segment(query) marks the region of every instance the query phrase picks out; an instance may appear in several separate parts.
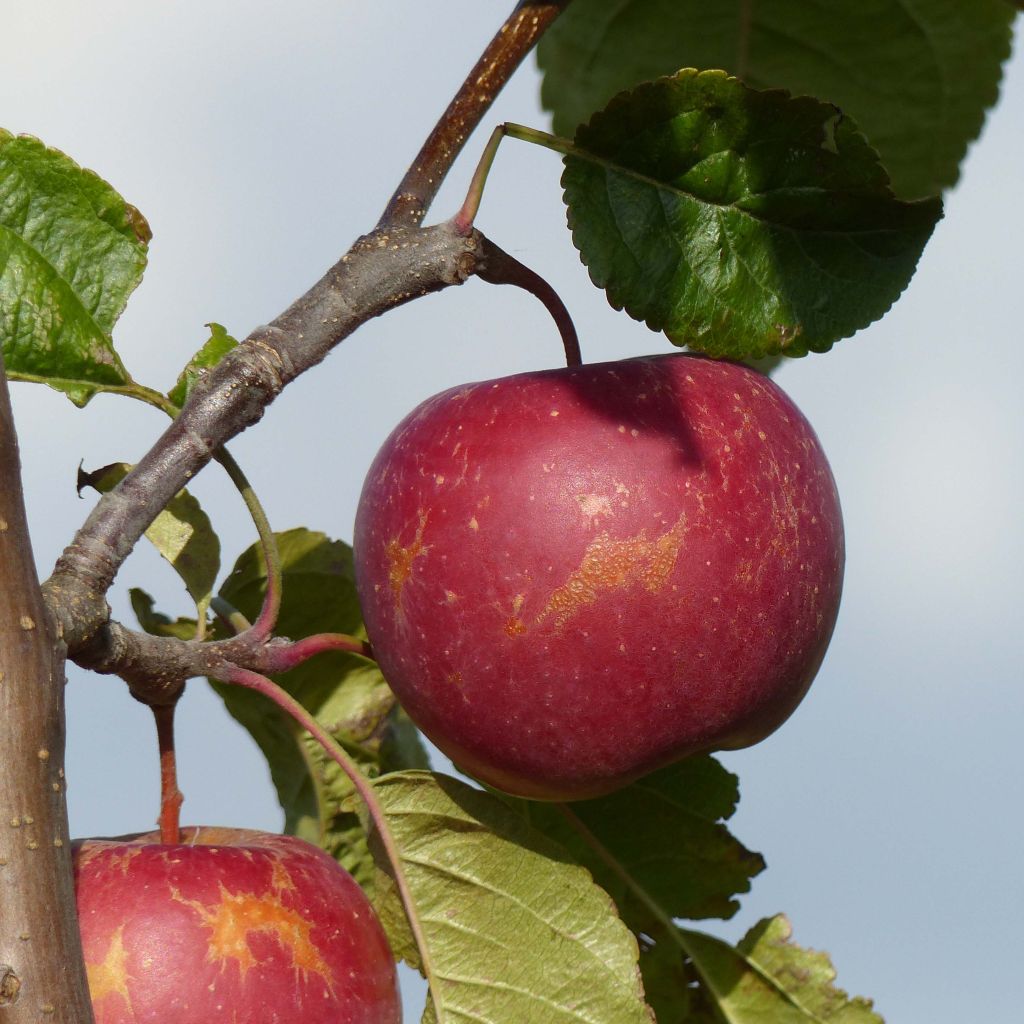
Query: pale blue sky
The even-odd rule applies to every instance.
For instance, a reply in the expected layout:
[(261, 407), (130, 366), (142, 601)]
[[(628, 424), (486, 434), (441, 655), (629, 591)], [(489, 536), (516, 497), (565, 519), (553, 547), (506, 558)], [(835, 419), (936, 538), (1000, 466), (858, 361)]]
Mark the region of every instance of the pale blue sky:
[[(1020, 240), (1024, 233), (1024, 59), (1009, 68), (1003, 94), (907, 294), (884, 321), (824, 355), (788, 365), (777, 378), (809, 416), (831, 460), (846, 513), (848, 578), (835, 641), (808, 699), (782, 730), (759, 747), (724, 758), (741, 776), (742, 800), (733, 830), (770, 863), (735, 921), (720, 930), (734, 937), (762, 915), (785, 909), (802, 944), (831, 951), (843, 988), (872, 997), (890, 1024), (1017, 1020), (1018, 917), (1024, 906), (1022, 796), (1024, 696), (1020, 511), (1024, 494), (1024, 347), (1020, 343)], [(0, 126), (40, 136), (107, 178), (146, 214), (154, 230), (150, 270), (116, 332), (121, 353), (139, 380), (166, 388), (214, 319), (239, 336), (280, 311), (376, 219), (388, 192), (507, 5), (472, 2), (291, 3), (183, 0), (173, 5), (50, 0), (5, 11)], [(473, 282), (370, 323), (274, 406), (261, 424), (233, 445), (279, 529), (302, 524), (348, 539), (362, 475), (389, 429), (419, 400), (452, 384), (560, 363), (560, 344), (544, 314), (526, 295)], [(668, 343), (613, 311), (586, 278), (564, 228), (557, 157), (508, 141), (499, 154), (478, 223), (490, 236), (553, 282), (571, 308), (588, 360), (668, 350)], [(104, 397), (81, 413), (46, 388), (14, 388), (36, 555), (46, 571), (90, 506), (74, 497), (75, 468), (137, 458), (162, 424), (156, 412)], [(69, 773), (73, 833), (110, 834), (148, 828), (156, 814), (157, 762), (148, 714), (116, 681), (71, 670), (69, 692)], [(259, 755), (199, 682), (181, 708), (186, 820), (277, 829), (281, 818)], [(212, 469), (195, 486), (221, 532), (227, 565), (254, 537), (239, 502)], [(125, 588), (144, 582), (167, 612), (187, 611), (181, 586), (150, 551), (139, 551), (118, 579), (117, 614), (127, 619)], [(511, 84), (485, 124), (507, 119), (544, 126), (532, 65)], [(433, 212), (439, 220), (456, 209), (476, 156), (460, 163)]]

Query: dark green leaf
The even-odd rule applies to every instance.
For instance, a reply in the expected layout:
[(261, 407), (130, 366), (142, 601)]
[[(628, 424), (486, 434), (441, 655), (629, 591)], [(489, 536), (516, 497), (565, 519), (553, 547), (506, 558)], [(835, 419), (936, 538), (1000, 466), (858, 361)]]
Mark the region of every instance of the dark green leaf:
[(30, 137), (12, 135), (0, 129), (0, 333), (7, 370), (12, 379), (44, 382), (68, 395), (75, 404), (83, 405), (101, 388), (128, 385), (130, 378), (113, 347), (110, 333), (145, 268), (149, 228), (142, 216), (94, 173), (84, 170), (63, 154)]
[(521, 800), (512, 803), (534, 827), (555, 839), (594, 875), (596, 881), (613, 897), (626, 923), (637, 933), (649, 933), (659, 919), (731, 917), (739, 907), (734, 895), (749, 891), (751, 878), (765, 868), (763, 859), (740, 844), (721, 823), (733, 814), (738, 798), (738, 780), (710, 756), (697, 756), (652, 774), (611, 795), (561, 806)]
[[(234, 717), (249, 730), (265, 755), (286, 818), (285, 829), (322, 846), (339, 859), (364, 885), (370, 882), (373, 870), (357, 815), (342, 808), (353, 788), (341, 771), (295, 723), (264, 698), (248, 690), (216, 684), (215, 688)], [(335, 652), (318, 655), (275, 680), (300, 701), (371, 776), (385, 768), (424, 767), (427, 759), (414, 728), (399, 712), (394, 698), (375, 665), (356, 655)], [(350, 547), (321, 534), (299, 529), (276, 535), (283, 569), (283, 600), (276, 633), (295, 639), (321, 633), (364, 634), (353, 579)], [(258, 544), (243, 552), (219, 593), (222, 598), (253, 620), (258, 614), (266, 588), (266, 565)]]
[[(424, 965), (431, 987), (434, 1018), (441, 1024), (481, 1021), (510, 1024), (534, 1021), (546, 1024), (593, 1024), (597, 1021), (650, 1024), (653, 1019), (642, 997), (635, 940), (617, 917), (608, 898), (583, 869), (567, 862), (565, 852), (533, 830), (500, 800), (451, 778), (420, 771), (381, 777), (373, 786), (386, 814), (423, 928), (429, 960)], [(399, 913), (393, 889), (381, 909), (385, 920)]]
[(1015, 13), (1004, 0), (870, 0), (866, 4), (842, 1), (760, 0), (756, 3), (709, 4), (701, 0), (617, 0), (575, 0), (540, 43), (539, 60), (544, 73), (542, 100), (554, 113), (555, 132), (567, 136), (620, 91), (685, 67), (724, 69), (758, 89), (780, 88), (834, 102), (861, 125), (891, 175), (897, 194), (907, 199), (934, 194), (955, 183), (968, 145), (980, 132), (986, 110), (997, 98), (1002, 63), (1010, 54), (1010, 26)]
[(678, 343), (712, 355), (744, 359), (822, 351), (881, 316), (905, 288), (942, 209), (937, 199), (905, 204), (892, 196), (878, 158), (851, 121), (830, 105), (777, 92), (757, 92), (721, 72), (684, 71), (617, 97), (576, 134), (576, 155), (567, 157), (562, 181), (574, 240), (595, 284), (605, 288), (610, 302)]
[(222, 325), (215, 323), (210, 323), (211, 336), (189, 362), (180, 375), (175, 385), (168, 393), (168, 398), (181, 409), (195, 384), (202, 375), (215, 365), (239, 343), (230, 336)]
[[(194, 497), (185, 490), (175, 495), (146, 531), (145, 535), (163, 557), (171, 564), (183, 581), (188, 592), (195, 602), (200, 615), (205, 614), (219, 570), (220, 547), (219, 540), (208, 517)], [(102, 493), (109, 491), (127, 474), (131, 466), (125, 463), (114, 463), (92, 472), (78, 471), (78, 490), (90, 486)]]

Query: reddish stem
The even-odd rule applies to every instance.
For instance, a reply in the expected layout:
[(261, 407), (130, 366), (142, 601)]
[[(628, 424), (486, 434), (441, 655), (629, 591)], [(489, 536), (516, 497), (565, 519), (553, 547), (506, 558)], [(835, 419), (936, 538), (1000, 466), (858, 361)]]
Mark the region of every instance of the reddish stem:
[(395, 884), (421, 958), (422, 970), (433, 988), (433, 971), (431, 952), (412, 892), (405, 874), (401, 854), (390, 829), (385, 812), (377, 798), (371, 782), (342, 748), (303, 705), (270, 679), (258, 673), (230, 664), (224, 664), (216, 670), (215, 676), (219, 681), (249, 689), (265, 696), (310, 734), (345, 774), (361, 799), (376, 830), (384, 854), (391, 866)]
[(577, 333), (569, 312), (553, 287), (538, 274), (501, 249), (494, 242), (480, 235), (480, 249), (483, 259), (477, 270), (477, 276), (488, 283), (513, 285), (529, 292), (541, 301), (555, 322), (562, 339), (567, 367), (582, 365), (582, 357)]
[(151, 706), (156, 724), (160, 758), (161, 790), (161, 806), (159, 820), (161, 839), (162, 844), (176, 844), (180, 842), (180, 809), (184, 799), (177, 783), (176, 756), (174, 733), (174, 716), (177, 700), (170, 704)]
[(265, 672), (274, 674), (288, 671), (319, 654), (334, 651), (354, 653), (373, 660), (372, 650), (369, 642), (349, 635), (340, 634), (317, 634), (293, 642), (273, 644), (264, 648), (261, 655), (261, 667)]

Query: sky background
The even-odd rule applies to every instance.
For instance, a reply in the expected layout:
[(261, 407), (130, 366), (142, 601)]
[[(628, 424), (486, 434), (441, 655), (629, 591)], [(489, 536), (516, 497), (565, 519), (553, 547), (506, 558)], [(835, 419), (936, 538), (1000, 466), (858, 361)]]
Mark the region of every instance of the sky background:
[[(1024, 908), (1022, 798), (1024, 698), (1021, 509), (1024, 496), (1020, 246), (1024, 231), (1024, 59), (1009, 64), (1002, 94), (907, 293), (884, 320), (823, 355), (787, 364), (776, 377), (808, 416), (828, 453), (843, 502), (847, 536), (846, 590), (832, 647), (808, 698), (784, 728), (758, 747), (722, 757), (740, 775), (742, 799), (731, 829), (769, 862), (734, 921), (709, 928), (734, 939), (761, 916), (784, 910), (799, 943), (831, 952), (843, 988), (872, 998), (889, 1024), (955, 1024), (1019, 1020), (1020, 912)], [(165, 390), (216, 320), (240, 338), (303, 292), (375, 220), (421, 140), (510, 5), (452, 0), (444, 4), (179, 0), (174, 5), (48, 0), (4, 5), (0, 127), (36, 135), (104, 176), (147, 216), (154, 232), (149, 269), (114, 336), (136, 379)], [(303, 524), (349, 541), (362, 476), (387, 433), (416, 402), (453, 384), (561, 364), (561, 343), (542, 309), (527, 294), (474, 281), (372, 321), (285, 393), (259, 425), (231, 444), (279, 530)], [(614, 311), (590, 284), (565, 231), (555, 154), (506, 140), (491, 176), (478, 224), (493, 239), (552, 282), (572, 311), (588, 361), (670, 350), (668, 341)], [(46, 387), (13, 386), (35, 553), (43, 576), (92, 505), (75, 494), (76, 469), (140, 457), (163, 426), (161, 414), (123, 399), (99, 397), (83, 413)], [(157, 755), (149, 714), (118, 681), (68, 668), (70, 822), (75, 835), (116, 834), (150, 828), (157, 813)], [(179, 712), (185, 821), (278, 829), (282, 818), (260, 754), (201, 681), (195, 681)], [(432, 219), (455, 212), (487, 132), (503, 119), (547, 127), (532, 61), (508, 86), (440, 195)], [(240, 502), (214, 466), (193, 487), (221, 535), (225, 571), (255, 537)], [(183, 588), (160, 559), (140, 546), (119, 577), (112, 599), (117, 616), (128, 622), (127, 586), (145, 584), (168, 614), (189, 611)]]

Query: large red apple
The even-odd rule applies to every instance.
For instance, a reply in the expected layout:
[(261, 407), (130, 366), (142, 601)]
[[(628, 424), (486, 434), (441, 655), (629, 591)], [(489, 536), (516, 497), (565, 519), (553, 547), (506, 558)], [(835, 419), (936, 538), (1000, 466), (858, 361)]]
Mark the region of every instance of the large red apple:
[(356, 579), (369, 637), (382, 671), (409, 713), (430, 739), (464, 770), (507, 792), (545, 800), (597, 796), (688, 754), (754, 744), (777, 728), (801, 700), (820, 665), (836, 619), (844, 560), (840, 507), (829, 465), (809, 424), (785, 394), (765, 376), (739, 365), (676, 354), (527, 374), (454, 388), (423, 403), (396, 428), (376, 458), (364, 483), (355, 525)]
[(380, 924), (357, 882), (328, 855), (300, 839), (245, 830), (206, 828), (183, 828), (181, 844), (161, 844), (158, 833), (113, 840), (77, 840), (74, 851), (76, 895), (90, 989), (97, 1024), (367, 1024), (397, 1024), (401, 1017), (394, 962)]

